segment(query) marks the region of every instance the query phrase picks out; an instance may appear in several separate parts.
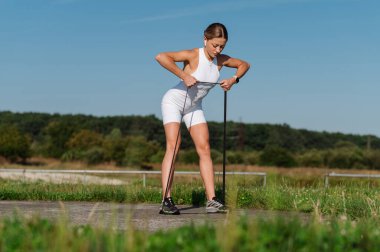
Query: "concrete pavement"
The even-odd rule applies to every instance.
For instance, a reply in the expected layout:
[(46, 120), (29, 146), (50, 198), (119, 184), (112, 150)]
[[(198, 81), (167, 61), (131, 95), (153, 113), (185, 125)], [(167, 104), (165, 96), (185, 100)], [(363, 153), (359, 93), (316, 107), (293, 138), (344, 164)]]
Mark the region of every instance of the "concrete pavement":
[[(182, 215), (172, 216), (158, 214), (160, 205), (156, 204), (130, 204), (102, 202), (68, 202), (46, 201), (0, 201), (0, 218), (11, 216), (15, 213), (28, 217), (33, 216), (37, 216), (48, 219), (55, 220), (66, 216), (72, 225), (82, 225), (87, 224), (103, 226), (107, 226), (111, 225), (119, 229), (127, 229), (132, 226), (133, 228), (151, 232), (159, 230), (168, 230), (193, 223), (195, 225), (207, 223), (221, 223), (225, 222), (227, 218), (227, 214), (205, 214), (205, 207), (197, 207), (182, 205), (178, 206)], [(250, 218), (274, 218), (278, 216), (288, 218), (292, 216), (296, 216), (304, 220), (310, 219), (310, 214), (294, 212), (288, 212), (248, 209), (238, 209), (230, 212), (239, 215), (246, 215)]]

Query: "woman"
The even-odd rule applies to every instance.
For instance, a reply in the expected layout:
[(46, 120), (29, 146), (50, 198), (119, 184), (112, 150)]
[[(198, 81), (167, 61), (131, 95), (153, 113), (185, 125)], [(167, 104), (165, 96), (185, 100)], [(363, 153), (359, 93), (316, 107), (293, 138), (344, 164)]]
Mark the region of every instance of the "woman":
[[(226, 79), (220, 81), (222, 89), (226, 91), (230, 90), (248, 70), (250, 66), (247, 62), (222, 54), (221, 53), (227, 43), (228, 37), (227, 29), (223, 24), (217, 23), (213, 23), (207, 27), (204, 33), (204, 47), (174, 52), (168, 52), (160, 53), (156, 56), (156, 60), (165, 68), (180, 78), (181, 80), (177, 85), (169, 90), (164, 96), (161, 104), (166, 140), (166, 152), (162, 164), (162, 183), (163, 197), (162, 206), (160, 210), (160, 214), (180, 214), (171, 196), (170, 190), (173, 177), (169, 175), (173, 160), (178, 152), (180, 141), (179, 131), (181, 120), (183, 119), (189, 131), (199, 156), (200, 172), (205, 186), (207, 199), (206, 213), (226, 212), (226, 207), (215, 197), (213, 164), (210, 156), (209, 134), (208, 127), (202, 109), (202, 100), (207, 94), (210, 89), (216, 85), (210, 84), (217, 82), (219, 78), (219, 71), (224, 66), (237, 69), (235, 75), (230, 78)], [(180, 69), (175, 62), (184, 62), (183, 69)], [(170, 176), (170, 182), (168, 182)]]

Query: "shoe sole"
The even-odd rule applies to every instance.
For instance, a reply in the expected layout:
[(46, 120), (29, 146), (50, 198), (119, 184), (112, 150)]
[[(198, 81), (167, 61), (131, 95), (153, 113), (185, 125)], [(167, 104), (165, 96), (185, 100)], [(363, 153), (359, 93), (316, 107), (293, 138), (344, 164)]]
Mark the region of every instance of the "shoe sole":
[(162, 210), (161, 211), (160, 209), (159, 214), (166, 215), (180, 215), (180, 212), (179, 211), (175, 212), (166, 212)]
[(206, 213), (228, 213), (228, 210), (221, 210), (214, 208), (206, 208)]

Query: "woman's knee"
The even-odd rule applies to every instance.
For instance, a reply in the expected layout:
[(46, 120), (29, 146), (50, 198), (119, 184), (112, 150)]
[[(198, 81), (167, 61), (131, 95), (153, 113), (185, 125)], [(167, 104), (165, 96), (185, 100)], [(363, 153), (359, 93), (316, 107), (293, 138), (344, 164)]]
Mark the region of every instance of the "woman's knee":
[(177, 143), (177, 144), (174, 142), (167, 142), (166, 147), (166, 152), (168, 152), (173, 153), (173, 152), (175, 149), (176, 147), (176, 151), (177, 153), (181, 142), (180, 139)]
[(210, 152), (211, 152), (209, 143), (201, 143), (203, 144), (198, 144), (196, 147), (197, 152), (199, 156), (210, 156)]

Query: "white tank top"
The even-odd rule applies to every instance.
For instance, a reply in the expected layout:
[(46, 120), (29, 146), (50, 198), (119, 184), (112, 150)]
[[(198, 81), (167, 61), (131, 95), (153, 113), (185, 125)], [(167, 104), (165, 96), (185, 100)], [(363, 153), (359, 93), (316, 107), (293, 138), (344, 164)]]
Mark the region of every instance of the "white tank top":
[[(220, 75), (219, 70), (217, 64), (217, 58), (215, 57), (213, 61), (209, 61), (206, 57), (204, 50), (204, 48), (199, 48), (199, 55), (198, 66), (196, 70), (191, 75), (201, 82), (209, 82), (214, 83), (218, 81)], [(188, 97), (190, 104), (187, 102), (188, 105), (192, 106), (197, 105), (201, 105), (202, 98), (204, 98), (208, 93), (215, 85), (211, 84), (206, 84), (198, 83), (194, 86), (188, 90)], [(178, 89), (186, 91), (187, 88), (183, 81), (179, 82), (173, 89)]]

